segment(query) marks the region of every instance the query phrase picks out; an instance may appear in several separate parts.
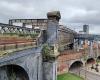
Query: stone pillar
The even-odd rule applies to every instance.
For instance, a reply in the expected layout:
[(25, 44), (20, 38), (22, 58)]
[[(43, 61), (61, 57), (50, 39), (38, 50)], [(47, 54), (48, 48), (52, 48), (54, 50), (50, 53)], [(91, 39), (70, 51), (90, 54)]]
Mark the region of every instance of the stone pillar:
[(47, 42), (54, 50), (54, 55), (53, 53), (54, 57), (51, 57), (55, 59), (52, 60), (48, 60), (47, 62), (43, 62), (43, 77), (44, 79), (42, 80), (57, 80), (57, 63), (55, 57), (59, 56), (58, 55), (58, 33), (59, 25), (59, 21), (61, 17), (60, 12), (58, 11), (56, 11), (52, 12), (48, 12), (47, 15), (48, 19), (47, 34), (48, 38), (47, 36)]
[(52, 12), (48, 12), (47, 16), (48, 18), (48, 22), (47, 31), (47, 35), (48, 37), (47, 42), (51, 44), (55, 44), (56, 43), (58, 39), (57, 40), (58, 36), (57, 38), (58, 33), (59, 23), (59, 19), (61, 18), (60, 13), (59, 11), (56, 11)]
[(57, 80), (57, 62), (55, 61), (51, 61), (47, 62), (43, 62), (43, 80)]

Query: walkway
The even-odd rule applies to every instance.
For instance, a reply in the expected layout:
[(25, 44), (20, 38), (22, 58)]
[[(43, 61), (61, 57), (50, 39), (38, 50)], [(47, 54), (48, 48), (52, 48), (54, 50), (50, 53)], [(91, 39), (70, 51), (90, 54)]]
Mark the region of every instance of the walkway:
[(85, 68), (81, 68), (79, 69), (75, 69), (71, 72), (74, 73), (82, 77), (86, 80), (100, 80), (100, 75), (95, 73), (88, 70), (85, 70)]

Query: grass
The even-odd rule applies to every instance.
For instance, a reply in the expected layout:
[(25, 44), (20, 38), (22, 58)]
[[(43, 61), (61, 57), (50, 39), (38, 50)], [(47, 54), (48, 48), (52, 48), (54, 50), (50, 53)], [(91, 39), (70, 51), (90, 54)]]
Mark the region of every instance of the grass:
[(82, 80), (84, 79), (74, 74), (70, 73), (66, 73), (66, 74), (59, 75), (57, 76), (57, 80)]

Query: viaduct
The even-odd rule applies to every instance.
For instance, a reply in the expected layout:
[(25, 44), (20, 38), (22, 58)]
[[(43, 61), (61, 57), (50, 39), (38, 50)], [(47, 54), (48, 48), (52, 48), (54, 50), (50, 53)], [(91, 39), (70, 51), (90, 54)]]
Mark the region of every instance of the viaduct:
[[(84, 65), (82, 64), (88, 63), (95, 62), (96, 58), (100, 59), (99, 50), (99, 44), (95, 42), (98, 42), (100, 37), (99, 35), (85, 34), (79, 34), (73, 30), (70, 29), (65, 27), (65, 26), (59, 24), (59, 19), (60, 21), (61, 16), (59, 11), (55, 11), (53, 12), (48, 12), (47, 15), (47, 19), (11, 19), (9, 20), (9, 24), (6, 24), (0, 23), (0, 80), (57, 80), (57, 74), (59, 74), (67, 72), (72, 69), (73, 65), (77, 64), (79, 65), (75, 67), (79, 67)], [(51, 60), (44, 61), (42, 55), (43, 57), (42, 50), (43, 46), (45, 43), (52, 47), (53, 52)], [(90, 47), (88, 47), (86, 43), (84, 43), (88, 41), (90, 41)], [(84, 44), (79, 43), (83, 40)], [(85, 56), (87, 57), (85, 63)], [(81, 45), (82, 49), (80, 47)], [(20, 23), (20, 27), (19, 25)]]

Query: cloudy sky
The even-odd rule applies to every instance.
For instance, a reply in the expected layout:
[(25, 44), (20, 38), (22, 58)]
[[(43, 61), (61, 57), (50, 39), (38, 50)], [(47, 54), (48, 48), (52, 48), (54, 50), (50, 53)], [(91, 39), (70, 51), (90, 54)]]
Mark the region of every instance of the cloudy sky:
[(0, 22), (5, 23), (9, 22), (8, 21), (8, 19), (19, 18), (46, 18), (46, 14), (48, 11), (52, 11), (59, 10), (61, 13), (62, 18), (60, 22), (62, 24), (66, 25), (72, 29), (78, 30), (82, 30), (82, 25), (85, 24), (89, 24), (90, 28), (90, 33), (97, 33), (95, 34), (99, 33), (100, 35), (100, 6), (99, 8), (100, 4), (100, 0), (0, 0)]

